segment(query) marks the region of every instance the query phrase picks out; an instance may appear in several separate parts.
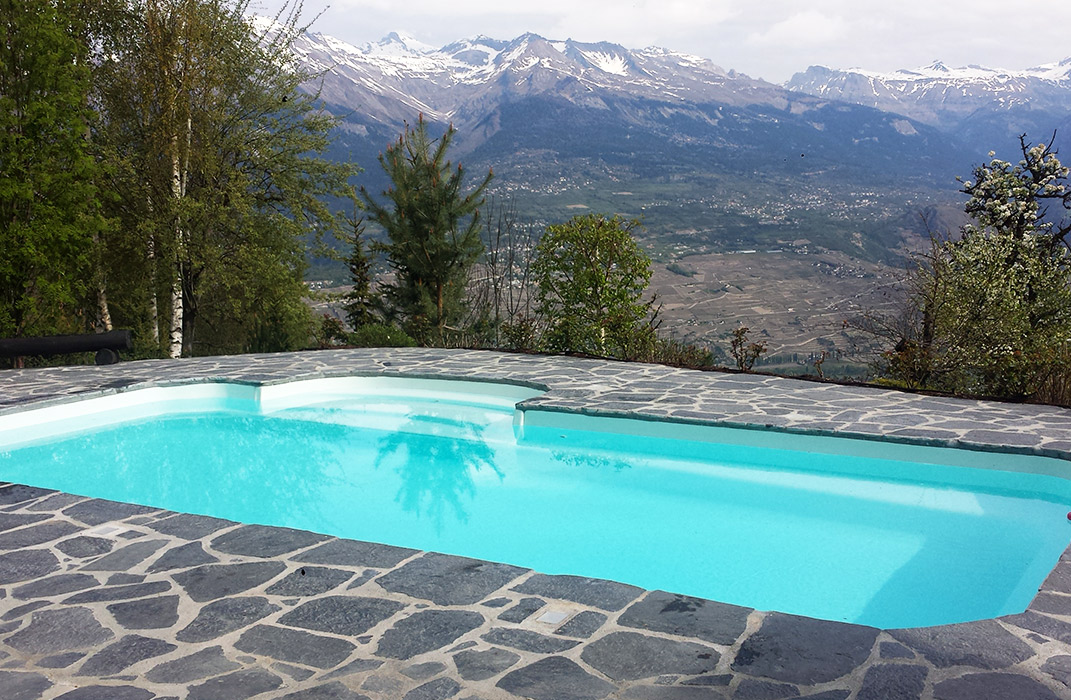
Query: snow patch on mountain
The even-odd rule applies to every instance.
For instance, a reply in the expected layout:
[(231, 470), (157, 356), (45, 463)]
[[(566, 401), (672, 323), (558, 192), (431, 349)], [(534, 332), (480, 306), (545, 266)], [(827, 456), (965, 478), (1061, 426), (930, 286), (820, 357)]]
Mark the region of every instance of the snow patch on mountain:
[(597, 51), (585, 51), (581, 50), (580, 52), (593, 66), (606, 73), (622, 76), (628, 76), (628, 62), (624, 57), (618, 54), (614, 54)]

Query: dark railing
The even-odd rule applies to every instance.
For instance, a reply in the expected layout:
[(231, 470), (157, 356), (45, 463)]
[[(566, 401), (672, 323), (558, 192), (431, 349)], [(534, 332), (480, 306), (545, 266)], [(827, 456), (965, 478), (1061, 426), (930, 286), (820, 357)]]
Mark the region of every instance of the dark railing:
[(86, 352), (96, 352), (95, 361), (97, 365), (113, 364), (119, 361), (118, 350), (132, 350), (132, 338), (130, 330), (115, 330), (102, 333), (52, 336), (25, 337), (0, 339), (0, 357), (15, 358), (33, 356), (48, 356)]

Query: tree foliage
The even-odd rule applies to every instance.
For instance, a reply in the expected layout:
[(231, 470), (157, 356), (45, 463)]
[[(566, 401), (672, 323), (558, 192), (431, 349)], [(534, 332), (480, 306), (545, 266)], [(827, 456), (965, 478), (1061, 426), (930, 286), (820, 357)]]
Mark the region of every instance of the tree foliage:
[(483, 192), (493, 175), (489, 173), (472, 191), (464, 192), (464, 170), (459, 164), (456, 168), (445, 158), (456, 130), (451, 127), (438, 139), (432, 139), (422, 115), (414, 128), (407, 126), (397, 142), (388, 147), (378, 160), (393, 184), (383, 194), (387, 202), (381, 203), (362, 188), (361, 195), (369, 212), (369, 219), (385, 229), (389, 241), (379, 246), (394, 273), (394, 281), (382, 286), (387, 304), (401, 319), (408, 333), (422, 342), (445, 342), (448, 331), (456, 331), (466, 312), (463, 304), (470, 271), (483, 250), (480, 235), (479, 208), (483, 202)]
[(97, 84), (102, 123), (97, 138), (110, 159), (117, 217), (122, 221), (122, 231), (108, 241), (109, 279), (127, 279), (134, 270), (143, 284), (125, 282), (121, 316), (172, 355), (291, 347), (305, 343), (311, 319), (301, 302), (304, 259), (301, 235), (335, 225), (321, 196), (342, 193), (348, 170), (315, 156), (326, 148), (334, 120), (316, 106), (315, 97), (297, 89), (312, 76), (298, 68), (290, 46), (302, 30), (293, 12), (262, 34), (245, 18), (248, 0), (127, 0), (115, 31), (103, 41)]
[(547, 325), (545, 343), (548, 349), (559, 352), (579, 352), (630, 359), (648, 354), (655, 339), (653, 325), (653, 299), (643, 299), (651, 275), (650, 260), (631, 236), (640, 223), (615, 217), (589, 214), (575, 217), (564, 224), (549, 226), (538, 244), (532, 272), (538, 288), (536, 309)]
[[(1066, 215), (1071, 209), (1071, 190), (1068, 186), (1068, 168), (1061, 164), (1050, 144), (1032, 145), (1020, 137), (1022, 159), (1016, 164), (994, 158), (974, 170), (974, 179), (963, 182), (963, 192), (969, 196), (965, 208), (972, 220), (957, 237), (934, 237), (929, 252), (920, 256), (909, 280), (910, 301), (906, 314), (894, 322), (870, 320), (870, 329), (895, 340), (895, 347), (883, 354), (879, 367), (883, 376), (906, 386), (935, 388), (964, 394), (1038, 398), (1055, 374), (1068, 374), (1066, 346), (1071, 338), (1071, 268), (1066, 240), (1071, 224)], [(1047, 211), (1046, 204), (1060, 203), (1060, 211)]]
[(86, 46), (80, 41), (84, 27), (78, 3), (61, 0), (0, 0), (0, 337), (88, 330), (92, 322), (83, 314), (91, 271), (93, 237), (104, 225), (96, 198), (97, 165), (90, 152), (86, 137), (93, 116), (88, 104), (90, 81)]

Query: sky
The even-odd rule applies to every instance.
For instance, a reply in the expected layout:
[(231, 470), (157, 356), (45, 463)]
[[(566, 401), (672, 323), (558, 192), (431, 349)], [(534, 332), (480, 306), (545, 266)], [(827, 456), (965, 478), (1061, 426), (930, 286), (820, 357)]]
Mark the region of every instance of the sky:
[[(608, 41), (633, 49), (656, 46), (706, 57), (722, 67), (780, 83), (811, 65), (884, 71), (921, 67), (939, 59), (951, 67), (972, 64), (1016, 70), (1071, 57), (1071, 3), (1064, 0), (1036, 0), (1028, 5), (1016, 0), (641, 0), (527, 0), (304, 0), (302, 20), (317, 18), (310, 29), (358, 45), (378, 40), (393, 31), (406, 32), (422, 42), (439, 47), (459, 39), (480, 34), (509, 40), (529, 31), (553, 40)], [(273, 16), (285, 0), (250, 0), (250, 11)]]

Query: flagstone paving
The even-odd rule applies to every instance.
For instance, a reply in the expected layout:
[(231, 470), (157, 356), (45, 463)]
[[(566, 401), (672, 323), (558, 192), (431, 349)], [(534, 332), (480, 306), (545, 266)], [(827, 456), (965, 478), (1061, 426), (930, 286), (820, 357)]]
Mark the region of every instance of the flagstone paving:
[[(1048, 700), (1071, 697), (1071, 549), (1063, 556), (1027, 612), (992, 620), (909, 630), (887, 630), (760, 611), (607, 581), (543, 574), (503, 563), (494, 563), (80, 497), (16, 484), (0, 485), (0, 698), (7, 700), (277, 700), (501, 698), (569, 699), (852, 700)], [(526, 405), (556, 410), (631, 415), (837, 434), (891, 435), (900, 440), (1008, 449), (1071, 458), (1071, 412), (1057, 408), (964, 401), (750, 375), (691, 372), (655, 366), (481, 352), (406, 349), (283, 354), (5, 372), (0, 375), (0, 414), (31, 405), (144, 386), (196, 380), (274, 382), (298, 377), (390, 373), (519, 381), (549, 390)]]

